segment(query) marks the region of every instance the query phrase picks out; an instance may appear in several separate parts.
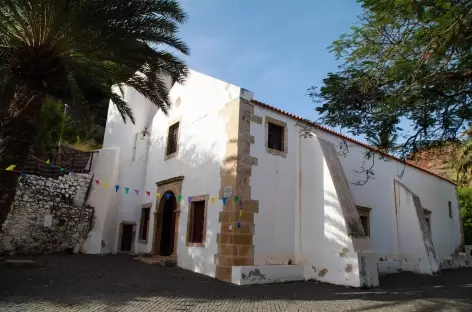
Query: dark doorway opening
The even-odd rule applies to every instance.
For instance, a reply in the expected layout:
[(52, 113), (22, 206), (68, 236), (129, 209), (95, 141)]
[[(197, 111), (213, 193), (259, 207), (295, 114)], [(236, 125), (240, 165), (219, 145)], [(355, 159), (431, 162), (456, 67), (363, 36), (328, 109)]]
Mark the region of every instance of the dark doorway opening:
[(122, 227), (122, 231), (121, 242), (120, 251), (125, 252), (130, 252), (132, 248), (133, 236), (133, 229), (134, 225), (132, 224), (123, 224)]
[(159, 254), (163, 256), (169, 256), (173, 254), (175, 234), (176, 212), (176, 199), (174, 194), (170, 191), (165, 193), (162, 199), (164, 202), (163, 206), (161, 228), (160, 239), (160, 243)]

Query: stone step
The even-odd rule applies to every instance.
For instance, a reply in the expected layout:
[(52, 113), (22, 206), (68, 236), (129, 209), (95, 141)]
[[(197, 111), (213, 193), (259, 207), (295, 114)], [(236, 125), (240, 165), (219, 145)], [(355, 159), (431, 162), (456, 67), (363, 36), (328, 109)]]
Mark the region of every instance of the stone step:
[(177, 261), (175, 256), (139, 256), (135, 258), (135, 259), (143, 262), (148, 264), (159, 265), (165, 267), (172, 267), (177, 265)]

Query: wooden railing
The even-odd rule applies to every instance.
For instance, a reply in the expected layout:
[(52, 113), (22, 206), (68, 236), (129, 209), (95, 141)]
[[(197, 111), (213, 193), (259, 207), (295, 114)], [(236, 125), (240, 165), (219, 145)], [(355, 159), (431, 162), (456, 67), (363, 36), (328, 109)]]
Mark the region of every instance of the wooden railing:
[[(72, 172), (77, 173), (89, 173), (92, 167), (94, 156), (98, 151), (93, 152), (82, 152), (64, 153), (58, 154), (52, 158), (29, 156), (24, 167), (23, 172), (26, 174), (45, 176), (58, 176)], [(49, 160), (49, 164), (45, 163)]]

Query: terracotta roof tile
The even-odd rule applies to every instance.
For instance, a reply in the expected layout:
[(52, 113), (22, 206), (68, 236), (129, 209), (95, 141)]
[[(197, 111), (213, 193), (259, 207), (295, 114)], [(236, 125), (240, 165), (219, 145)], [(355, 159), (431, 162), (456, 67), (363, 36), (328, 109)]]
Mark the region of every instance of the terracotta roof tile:
[(411, 162), (407, 161), (395, 156), (384, 152), (374, 147), (354, 139), (332, 130), (324, 126), (293, 114), (275, 107), (256, 100), (250, 101), (255, 104), (268, 109), (288, 116), (300, 121), (303, 121), (308, 124), (324, 131), (330, 133), (339, 137), (343, 139), (357, 144), (373, 151), (383, 156), (400, 162), (424, 172), (439, 178), (448, 182), (452, 184), (457, 185), (456, 183), (446, 178), (436, 174)]

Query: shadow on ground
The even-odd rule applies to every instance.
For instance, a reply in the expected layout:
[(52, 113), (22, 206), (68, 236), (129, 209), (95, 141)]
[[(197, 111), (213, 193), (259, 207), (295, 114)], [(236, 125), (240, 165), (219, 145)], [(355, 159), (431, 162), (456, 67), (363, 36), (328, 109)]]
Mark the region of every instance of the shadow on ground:
[(189, 311), (250, 311), (254, 310), (287, 311), (337, 310), (344, 311), (472, 311), (472, 269), (462, 269), (447, 271), (435, 277), (403, 273), (381, 278), (381, 287), (377, 289), (365, 290), (337, 286), (315, 282), (302, 282), (248, 286), (238, 286), (223, 282), (178, 268), (166, 268), (142, 263), (125, 256), (52, 255), (39, 257), (37, 262), (46, 264), (44, 268), (28, 269), (14, 269), (0, 268), (0, 311), (22, 310), (51, 311), (55, 309), (63, 310), (136, 311), (180, 310)]

